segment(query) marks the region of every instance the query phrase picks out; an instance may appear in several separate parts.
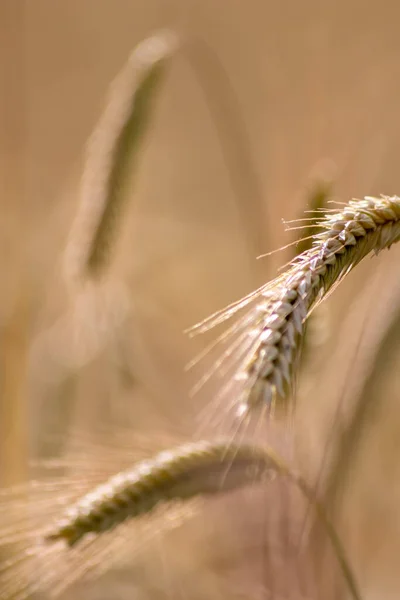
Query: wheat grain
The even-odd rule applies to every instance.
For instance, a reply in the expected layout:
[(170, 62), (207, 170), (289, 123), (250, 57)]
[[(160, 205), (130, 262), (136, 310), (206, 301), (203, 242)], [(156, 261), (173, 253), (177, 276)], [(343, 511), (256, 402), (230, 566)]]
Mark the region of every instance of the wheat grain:
[[(221, 395), (232, 389), (234, 383), (239, 386), (239, 399), (234, 401), (238, 415), (246, 415), (253, 407), (262, 405), (264, 401), (269, 408), (286, 404), (276, 401), (286, 399), (293, 388), (306, 320), (310, 313), (363, 258), (373, 251), (377, 254), (384, 248), (388, 248), (400, 238), (400, 197), (383, 196), (379, 198), (366, 197), (362, 200), (352, 200), (340, 209), (327, 211), (324, 218), (318, 221), (321, 232), (315, 235), (312, 247), (296, 257), (282, 274), (246, 297), (195, 326), (191, 332), (203, 332), (228, 319), (247, 306), (247, 311), (219, 339), (228, 346), (220, 360), (220, 365), (225, 357), (229, 358), (233, 375)], [(231, 338), (239, 335), (243, 338), (238, 350), (232, 353), (229, 346)], [(201, 384), (210, 377), (206, 373)]]

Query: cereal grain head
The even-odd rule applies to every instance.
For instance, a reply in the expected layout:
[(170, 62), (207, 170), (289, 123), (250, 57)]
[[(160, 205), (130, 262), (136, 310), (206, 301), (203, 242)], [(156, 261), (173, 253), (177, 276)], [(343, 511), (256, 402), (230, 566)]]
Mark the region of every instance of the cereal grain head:
[(381, 196), (381, 198), (367, 197), (361, 200), (352, 200), (340, 208), (326, 211), (324, 218), (316, 220), (320, 231), (314, 237), (312, 246), (294, 258), (283, 273), (245, 298), (207, 319), (193, 328), (192, 332), (204, 332), (225, 321), (247, 306), (247, 309), (213, 345), (225, 346), (215, 368), (204, 376), (199, 385), (203, 385), (220, 368), (225, 368), (230, 374), (226, 385), (219, 395), (232, 395), (236, 413), (245, 417), (253, 408), (264, 404), (269, 410), (286, 406), (285, 402), (294, 388), (298, 361), (305, 330), (305, 323), (314, 308), (327, 297), (351, 270), (370, 252), (377, 254), (400, 239), (400, 197)]

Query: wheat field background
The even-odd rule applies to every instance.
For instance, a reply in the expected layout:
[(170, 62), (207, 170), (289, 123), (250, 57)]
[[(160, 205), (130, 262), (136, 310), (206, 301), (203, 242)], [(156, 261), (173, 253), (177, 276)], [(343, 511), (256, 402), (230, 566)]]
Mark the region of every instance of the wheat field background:
[[(206, 343), (201, 336), (190, 340), (183, 330), (267, 281), (291, 257), (290, 250), (256, 261), (255, 257), (293, 241), (293, 234), (285, 233), (282, 219), (298, 219), (307, 207), (309, 185), (329, 168), (334, 198), (343, 202), (366, 195), (399, 194), (400, 127), (398, 113), (400, 54), (398, 39), (399, 5), (392, 1), (283, 2), (220, 0), (34, 0), (0, 0), (0, 182), (0, 269), (0, 479), (5, 485), (28, 478), (27, 457), (61, 455), (73, 426), (90, 432), (105, 423), (116, 428), (127, 423), (137, 431), (194, 434), (199, 411), (209, 403), (210, 388), (191, 399), (189, 392), (201, 371), (184, 372), (184, 367)], [(400, 433), (399, 382), (400, 248), (394, 248), (360, 264), (321, 309), (323, 337), (312, 342), (298, 385), (296, 418), (289, 429), (281, 422), (266, 427), (262, 439), (293, 455), (308, 479), (325, 494), (365, 600), (399, 598), (400, 472), (398, 457)], [(61, 360), (62, 353), (46, 342), (46, 332), (68, 307), (68, 293), (61, 274), (64, 247), (78, 204), (78, 189), (86, 142), (101, 113), (107, 88), (136, 44), (162, 27), (204, 40), (217, 58), (234, 94), (236, 112), (221, 111), (221, 81), (199, 51), (202, 81), (182, 54), (173, 58), (157, 98), (151, 125), (137, 167), (130, 199), (112, 255), (112, 280), (128, 289), (129, 313), (114, 340), (76, 370)], [(236, 493), (207, 505), (190, 523), (140, 554), (131, 567), (107, 575), (104, 580), (70, 593), (66, 598), (256, 598), (347, 598), (334, 560), (318, 528), (308, 533), (313, 541), (304, 553), (296, 554), (305, 507), (299, 495), (277, 481), (251, 494)], [(228, 135), (221, 147), (219, 135), (232, 127), (232, 115), (240, 120), (250, 165), (243, 165)], [(313, 579), (319, 572), (323, 583), (313, 590)]]

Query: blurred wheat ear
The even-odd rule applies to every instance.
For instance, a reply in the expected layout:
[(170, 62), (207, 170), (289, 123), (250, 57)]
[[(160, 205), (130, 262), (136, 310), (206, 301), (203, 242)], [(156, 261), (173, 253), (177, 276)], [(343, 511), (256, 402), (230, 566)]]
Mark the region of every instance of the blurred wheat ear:
[[(93, 315), (105, 315), (105, 321), (112, 319), (115, 312), (126, 310), (117, 303), (121, 294), (117, 291), (113, 309), (113, 301), (105, 285), (99, 285), (110, 273), (111, 254), (117, 241), (118, 225), (132, 193), (131, 181), (133, 173), (137, 169), (146, 133), (150, 125), (153, 105), (169, 60), (180, 50), (199, 79), (216, 126), (220, 121), (219, 138), (237, 196), (239, 207), (250, 197), (255, 211), (246, 210), (248, 240), (260, 239), (261, 187), (252, 165), (244, 128), (241, 124), (240, 111), (235, 102), (235, 95), (217, 59), (205, 44), (196, 41), (181, 39), (173, 32), (166, 30), (158, 33), (139, 44), (111, 86), (108, 100), (104, 111), (90, 141), (80, 189), (80, 201), (64, 256), (64, 271), (67, 284), (72, 290), (73, 312), (85, 313), (84, 318), (76, 317), (80, 339), (95, 347), (99, 345), (96, 340), (91, 344), (91, 336), (98, 337), (100, 328), (93, 321)], [(222, 80), (216, 91), (213, 76)]]
[(115, 236), (117, 222), (121, 217), (121, 212), (127, 200), (127, 186), (137, 165), (137, 158), (142, 148), (141, 144), (150, 122), (152, 105), (168, 59), (176, 49), (178, 42), (176, 36), (170, 32), (166, 31), (145, 40), (134, 51), (111, 87), (107, 105), (90, 141), (81, 187), (81, 201), (66, 252), (65, 269), (67, 280), (81, 280), (97, 278), (104, 273)]
[[(254, 168), (239, 108), (235, 101), (235, 95), (230, 83), (216, 57), (204, 42), (197, 40), (186, 40), (165, 29), (140, 43), (132, 53), (127, 63), (111, 86), (108, 100), (104, 111), (90, 141), (81, 186), (80, 204), (65, 255), (65, 270), (67, 281), (76, 280), (95, 279), (104, 275), (117, 234), (117, 225), (128, 199), (128, 185), (138, 164), (144, 138), (150, 126), (153, 104), (169, 59), (180, 50), (199, 80), (219, 134), (220, 141), (245, 225), (250, 247), (257, 253), (262, 250), (261, 214), (263, 210), (261, 186)], [(242, 210), (245, 203), (247, 208), (250, 200), (254, 211)]]
[(71, 419), (71, 398), (65, 397), (64, 391), (69, 395), (75, 391), (73, 381), (78, 370), (88, 364), (114, 339), (121, 335), (119, 329), (130, 311), (130, 301), (125, 286), (107, 280), (110, 271), (111, 255), (118, 237), (118, 227), (128, 203), (132, 176), (137, 168), (145, 137), (150, 125), (153, 106), (168, 60), (178, 46), (177, 37), (172, 32), (162, 31), (139, 44), (111, 86), (105, 108), (89, 142), (80, 189), (80, 201), (64, 255), (64, 277), (70, 293), (70, 304), (66, 313), (59, 318), (50, 330), (43, 332), (37, 340), (36, 349), (37, 361), (47, 365), (52, 371), (53, 378), (58, 381), (56, 395), (59, 400), (51, 407), (47, 404), (44, 410), (44, 422), (56, 423), (58, 413), (68, 414), (65, 424)]
[(69, 312), (58, 321), (50, 332), (45, 332), (42, 340), (54, 368), (60, 371), (60, 380), (90, 362), (115, 338), (124, 334), (119, 327), (129, 314), (131, 306), (128, 290), (109, 281), (112, 270), (112, 254), (118, 241), (118, 229), (135, 189), (131, 184), (142, 155), (144, 142), (150, 127), (154, 104), (171, 58), (179, 52), (188, 62), (199, 82), (219, 134), (219, 138), (240, 209), (250, 197), (254, 210), (242, 212), (249, 243), (255, 253), (260, 251), (262, 196), (261, 187), (254, 168), (234, 92), (214, 53), (203, 42), (183, 39), (172, 31), (166, 30), (157, 33), (140, 43), (133, 51), (129, 59), (111, 86), (105, 108), (89, 142), (80, 189), (80, 200), (64, 256), (64, 277), (71, 294)]

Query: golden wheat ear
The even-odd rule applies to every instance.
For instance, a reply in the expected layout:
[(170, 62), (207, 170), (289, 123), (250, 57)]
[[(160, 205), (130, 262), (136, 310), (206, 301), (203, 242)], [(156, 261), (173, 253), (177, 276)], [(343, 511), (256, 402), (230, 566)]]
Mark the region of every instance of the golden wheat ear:
[[(261, 457), (245, 450), (233, 453), (222, 444), (204, 442), (168, 447), (162, 435), (154, 437), (152, 453), (150, 440), (136, 435), (136, 444), (127, 431), (121, 431), (111, 440), (105, 436), (92, 439), (83, 434), (74, 436), (69, 454), (62, 459), (42, 461), (33, 465), (42, 475), (38, 480), (0, 492), (0, 596), (22, 600), (34, 593), (44, 591), (52, 597), (57, 597), (66, 589), (83, 580), (97, 577), (101, 573), (130, 560), (154, 537), (177, 527), (197, 510), (197, 499), (202, 495), (218, 494), (230, 487), (240, 486), (255, 475), (248, 467), (258, 465)], [(154, 453), (154, 447), (165, 447), (163, 452)]]
[(283, 273), (253, 293), (194, 327), (193, 333), (206, 331), (232, 317), (239, 315), (210, 348), (215, 352), (219, 348), (220, 355), (212, 370), (203, 377), (201, 383), (206, 382), (222, 371), (228, 382), (222, 395), (235, 405), (239, 415), (252, 412), (254, 408), (264, 403), (269, 407), (286, 408), (288, 398), (294, 388), (300, 352), (304, 336), (306, 321), (313, 309), (323, 301), (361, 260), (372, 252), (376, 254), (400, 240), (400, 197), (383, 196), (379, 198), (366, 197), (362, 200), (353, 200), (337, 208), (326, 210), (322, 219), (317, 221), (320, 232), (314, 236), (312, 247), (295, 257)]
[[(267, 479), (273, 474), (289, 478), (311, 502), (326, 529), (351, 590), (357, 589), (339, 541), (324, 513), (303, 479), (296, 474), (271, 450), (260, 446), (232, 443), (226, 440), (187, 442), (165, 450), (136, 463), (104, 480), (100, 474), (101, 470), (84, 470), (77, 474), (40, 481), (9, 490), (3, 490), (0, 496), (0, 549), (3, 560), (0, 564), (0, 589), (4, 597), (22, 600), (37, 591), (45, 591), (55, 598), (78, 581), (95, 576), (133, 558), (153, 536), (177, 527), (197, 510), (200, 498), (212, 497)], [(111, 461), (102, 467), (106, 470), (111, 468)], [(120, 452), (126, 457), (125, 447)]]

